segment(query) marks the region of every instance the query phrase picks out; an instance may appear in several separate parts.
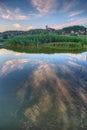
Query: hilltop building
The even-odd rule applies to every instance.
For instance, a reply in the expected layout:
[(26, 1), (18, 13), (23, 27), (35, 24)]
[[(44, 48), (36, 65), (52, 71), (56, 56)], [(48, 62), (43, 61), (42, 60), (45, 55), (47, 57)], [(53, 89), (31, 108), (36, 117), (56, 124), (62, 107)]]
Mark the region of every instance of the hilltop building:
[(0, 35), (0, 40), (3, 40), (3, 37), (1, 32)]
[(48, 33), (52, 33), (55, 32), (55, 29), (51, 28), (49, 28), (46, 24), (46, 30)]

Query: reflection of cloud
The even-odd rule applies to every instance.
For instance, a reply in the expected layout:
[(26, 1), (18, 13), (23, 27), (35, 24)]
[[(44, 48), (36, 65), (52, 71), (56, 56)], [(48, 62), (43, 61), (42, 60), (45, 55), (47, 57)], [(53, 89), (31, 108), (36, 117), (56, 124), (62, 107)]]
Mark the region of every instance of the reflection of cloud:
[(86, 55), (79, 54), (75, 55), (77, 54), (67, 54), (69, 58), (69, 59), (73, 60), (77, 59), (75, 60), (86, 60), (87, 55), (86, 57)]
[[(29, 97), (29, 102), (34, 102), (34, 104), (32, 106), (28, 107), (24, 110), (24, 114), (27, 118), (28, 119), (32, 121), (32, 123), (34, 123), (36, 122), (38, 117), (42, 115), (40, 114), (43, 112), (45, 113), (53, 107), (54, 102), (56, 102), (56, 106), (55, 104), (57, 110), (55, 111), (59, 111), (60, 115), (66, 125), (68, 123), (67, 108), (66, 104), (62, 100), (63, 96), (68, 102), (69, 100), (69, 105), (72, 105), (72, 99), (67, 88), (63, 83), (63, 81), (57, 74), (56, 76), (56, 71), (54, 69), (55, 66), (51, 64), (50, 65), (46, 63), (41, 63), (36, 70), (32, 73), (31, 77), (31, 81), (29, 78), (23, 85), (22, 83), (23, 88), (20, 88), (17, 94), (18, 97), (20, 101), (20, 103), (23, 103), (25, 100), (26, 92), (27, 94), (29, 87), (30, 89), (29, 94), (27, 95), (31, 95)], [(38, 102), (35, 102), (35, 99), (36, 101), (38, 97)], [(52, 99), (55, 98), (55, 100)], [(41, 93), (38, 93), (39, 92)]]
[(59, 78), (58, 75), (57, 76), (52, 66), (48, 64), (43, 64), (41, 65), (40, 65), (38, 69), (34, 72), (33, 77), (33, 79), (34, 87), (37, 88), (41, 87), (42, 84), (46, 84), (47, 82), (50, 84), (48, 85), (53, 87), (54, 85), (54, 81), (55, 83), (55, 87), (54, 88), (56, 91), (56, 92), (60, 93), (68, 99), (66, 100), (70, 100), (71, 98), (71, 97), (67, 89), (64, 85), (63, 83), (63, 79)]
[(16, 51), (15, 56), (22, 56), (24, 54), (22, 53), (17, 52)]
[(2, 54), (7, 53), (10, 51), (6, 49), (0, 49), (0, 54), (4, 53)]
[(80, 97), (87, 106), (87, 94), (86, 93), (79, 90), (78, 92)]
[(34, 83), (36, 88), (39, 87), (40, 87), (41, 82), (45, 82), (47, 79), (47, 78), (52, 76), (51, 73), (52, 75), (52, 71), (49, 65), (47, 64), (44, 64), (40, 65), (38, 69), (34, 72)]
[(68, 65), (69, 64), (73, 66), (81, 67), (82, 66), (74, 62), (70, 61), (68, 61)]
[[(72, 99), (70, 95), (66, 86), (65, 85), (66, 80), (65, 82), (64, 79), (59, 77), (60, 73), (59, 75), (56, 75), (55, 66), (52, 64), (50, 65), (46, 63), (40, 62), (38, 63), (40, 63), (38, 68), (33, 72), (31, 76), (31, 81), (29, 76), (29, 80), (27, 80), (23, 85), (22, 83), (23, 88), (20, 89), (18, 93), (18, 95), (20, 99), (21, 100), (23, 101), (24, 100), (24, 96), (29, 86), (33, 86), (35, 90), (36, 89), (39, 90), (39, 89), (43, 88), (42, 89), (46, 90), (47, 85), (48, 83), (48, 87), (53, 89), (54, 92), (58, 95), (59, 95), (61, 96), (59, 97), (64, 96), (70, 103)], [(69, 69), (65, 67), (63, 67), (62, 70), (62, 72), (66, 72), (71, 74), (71, 70), (70, 72)], [(37, 64), (37, 63), (38, 62), (34, 63)], [(66, 71), (64, 70), (67, 69)]]
[(50, 107), (51, 109), (52, 104), (51, 97), (51, 95), (49, 95), (49, 92), (45, 90), (42, 92), (42, 95), (39, 102), (37, 103), (39, 104), (35, 104), (31, 107), (26, 109), (24, 113), (24, 114), (27, 118), (32, 120), (33, 123), (35, 123), (37, 119), (38, 116), (40, 116), (41, 112), (47, 112)]
[(1, 69), (0, 76), (5, 75), (6, 75), (11, 72), (18, 69), (23, 69), (23, 65), (28, 62), (30, 61), (27, 59), (21, 59), (19, 60), (12, 60), (6, 61), (4, 65)]
[[(38, 119), (44, 119), (43, 112), (46, 114), (51, 115), (51, 116), (48, 117), (49, 120), (53, 119), (53, 116), (60, 120), (60, 118), (65, 130), (65, 126), (67, 129), (71, 126), (68, 125), (72, 122), (72, 126), (77, 126), (77, 124), (75, 124), (74, 119), (76, 120), (79, 118), (79, 114), (76, 114), (77, 112), (82, 114), (81, 112), (82, 106), (83, 108), (82, 101), (86, 106), (87, 102), (87, 95), (84, 89), (84, 93), (79, 91), (81, 89), (79, 88), (84, 88), (82, 84), (81, 84), (83, 80), (81, 78), (79, 82), (78, 78), (79, 79), (79, 75), (73, 75), (76, 74), (72, 72), (71, 68), (68, 67), (67, 64), (57, 64), (47, 63), (42, 61), (38, 61), (33, 63), (36, 65), (36, 64), (40, 65), (29, 75), (29, 79), (22, 84), (22, 87), (19, 88), (17, 95), (19, 100), (23, 107), (23, 104), (24, 106), (26, 101), (28, 105), (25, 107), (24, 108), (24, 115), (31, 123), (32, 124), (36, 124)], [(71, 61), (69, 62), (71, 65), (78, 66), (77, 62), (76, 64)], [(86, 83), (84, 83), (84, 86), (87, 86)], [(78, 76), (76, 80), (76, 78), (75, 76)], [(51, 114), (51, 109), (52, 111), (52, 115)], [(84, 112), (86, 113), (86, 109)], [(55, 114), (56, 112), (57, 114), (57, 115)], [(78, 122), (80, 122), (79, 119)], [(71, 115), (71, 120), (70, 118)], [(45, 119), (44, 122), (46, 119), (45, 117)], [(28, 126), (30, 125), (29, 123)], [(81, 102), (80, 100), (81, 98)], [(70, 115), (69, 113), (70, 111)]]

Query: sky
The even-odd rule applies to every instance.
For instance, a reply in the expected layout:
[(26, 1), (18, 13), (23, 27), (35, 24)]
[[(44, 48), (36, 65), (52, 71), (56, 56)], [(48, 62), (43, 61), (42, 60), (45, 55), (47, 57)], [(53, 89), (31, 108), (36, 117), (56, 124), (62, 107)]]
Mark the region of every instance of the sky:
[(42, 28), (44, 29), (47, 24), (48, 26), (56, 29), (60, 29), (66, 27), (76, 25), (82, 25), (87, 27), (87, 0), (0, 0), (0, 32), (11, 30), (27, 30), (25, 31), (32, 29), (38, 28)]

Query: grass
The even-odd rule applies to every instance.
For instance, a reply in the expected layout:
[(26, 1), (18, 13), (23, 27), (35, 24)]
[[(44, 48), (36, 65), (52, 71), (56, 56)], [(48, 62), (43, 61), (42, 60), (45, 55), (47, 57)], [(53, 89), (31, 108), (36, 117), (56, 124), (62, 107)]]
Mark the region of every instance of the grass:
[(46, 53), (59, 52), (63, 51), (61, 52), (69, 51), (67, 52), (82, 50), (87, 50), (87, 38), (86, 36), (82, 37), (74, 36), (63, 36), (56, 34), (41, 34), (37, 35), (30, 35), (18, 36), (5, 40), (5, 42), (6, 48), (11, 49), (17, 51), (23, 52), (24, 50), (24, 52), (37, 53)]

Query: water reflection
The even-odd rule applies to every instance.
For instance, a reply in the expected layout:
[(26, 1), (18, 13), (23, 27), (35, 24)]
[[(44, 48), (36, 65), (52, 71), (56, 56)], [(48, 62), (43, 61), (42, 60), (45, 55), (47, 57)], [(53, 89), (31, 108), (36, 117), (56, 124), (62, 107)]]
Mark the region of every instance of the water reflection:
[(34, 54), (18, 53), (11, 51), (3, 49), (1, 49), (0, 52), (0, 107), (0, 128), (5, 129), (13, 129), (17, 130), (21, 129), (26, 130), (82, 130), (86, 130), (87, 128), (87, 57), (87, 52), (80, 54), (49, 54), (51, 55), (43, 54)]

